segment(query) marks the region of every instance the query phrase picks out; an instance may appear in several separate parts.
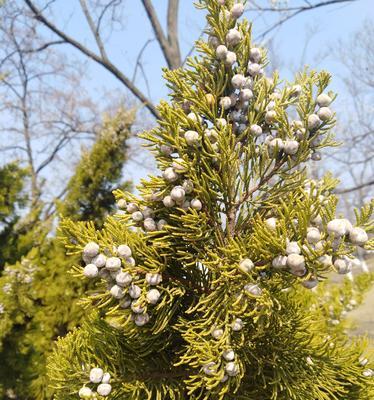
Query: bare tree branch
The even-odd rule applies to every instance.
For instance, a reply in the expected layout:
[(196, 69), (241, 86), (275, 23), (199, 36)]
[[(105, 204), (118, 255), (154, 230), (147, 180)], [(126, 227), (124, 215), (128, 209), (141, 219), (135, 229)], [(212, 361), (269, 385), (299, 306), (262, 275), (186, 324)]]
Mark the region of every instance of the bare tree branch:
[(24, 0), (29, 9), (33, 12), (35, 18), (48, 28), (67, 43), (71, 45), (97, 63), (101, 65), (128, 88), (133, 93), (136, 98), (140, 100), (155, 117), (158, 118), (159, 114), (155, 106), (131, 81), (128, 77), (124, 74), (113, 64), (109, 60), (105, 60), (79, 42), (62, 31), (54, 24), (44, 16), (31, 0)]
[(255, 10), (262, 12), (282, 12), (284, 13), (293, 11), (292, 13), (287, 15), (279, 20), (279, 21), (267, 29), (255, 38), (257, 41), (262, 40), (271, 32), (282, 25), (286, 22), (300, 14), (308, 11), (322, 7), (344, 3), (354, 2), (359, 0), (329, 0), (325, 1), (322, 1), (318, 3), (314, 4), (309, 4), (305, 6), (295, 7), (274, 8), (270, 7), (264, 7), (257, 5), (254, 1)]
[(344, 194), (356, 191), (361, 189), (367, 187), (374, 185), (374, 180), (371, 180), (371, 181), (359, 184), (352, 187), (338, 190), (335, 190), (334, 193), (339, 194)]
[(80, 2), (81, 7), (89, 26), (92, 33), (95, 39), (97, 45), (99, 49), (102, 59), (107, 62), (108, 60), (104, 45), (102, 41), (98, 30), (97, 27), (94, 22), (88, 8), (86, 0), (79, 0)]
[(170, 0), (168, 7), (168, 21), (169, 41), (166, 37), (164, 33), (151, 0), (141, 0), (145, 9), (151, 24), (157, 40), (159, 42), (161, 49), (166, 61), (169, 68), (174, 69), (180, 67), (181, 63), (181, 59), (179, 49), (178, 38), (171, 38), (172, 33), (177, 35), (177, 20), (171, 21), (172, 18), (177, 18), (178, 12), (178, 0)]

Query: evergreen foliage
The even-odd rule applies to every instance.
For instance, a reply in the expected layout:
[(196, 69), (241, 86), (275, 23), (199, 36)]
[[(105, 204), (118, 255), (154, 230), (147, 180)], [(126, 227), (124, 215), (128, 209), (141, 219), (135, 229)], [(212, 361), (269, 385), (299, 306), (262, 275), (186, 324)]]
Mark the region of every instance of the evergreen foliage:
[[(51, 399), (53, 394), (46, 375), (46, 360), (55, 339), (63, 336), (81, 322), (84, 312), (77, 304), (77, 300), (90, 285), (82, 281), (72, 281), (69, 272), (71, 261), (65, 257), (65, 249), (59, 239), (53, 234), (51, 221), (40, 221), (31, 228), (29, 235), (33, 237), (33, 248), (15, 264), (6, 266), (3, 274), (0, 278), (0, 380), (1, 398), (34, 399)], [(114, 187), (129, 188), (129, 184), (121, 182), (121, 172), (128, 155), (126, 141), (129, 137), (131, 125), (133, 121), (133, 113), (120, 109), (114, 118), (106, 117), (102, 128), (92, 149), (84, 151), (72, 177), (69, 182), (66, 200), (60, 202), (58, 206), (61, 213), (75, 220), (94, 220), (99, 226), (115, 204), (115, 199), (111, 192)]]
[[(65, 219), (60, 226), (69, 253), (83, 260), (74, 264), (72, 283), (80, 279), (91, 284), (82, 299), (88, 317), (82, 326), (59, 340), (48, 366), (56, 400), (83, 398), (101, 399), (162, 400), (258, 399), (265, 400), (368, 400), (374, 397), (372, 362), (363, 358), (366, 343), (349, 338), (339, 324), (331, 323), (330, 307), (334, 313), (342, 293), (332, 290), (326, 300), (326, 286), (319, 284), (333, 271), (345, 274), (351, 270), (357, 245), (374, 249), (374, 240), (367, 237), (374, 229), (371, 219), (373, 203), (356, 212), (356, 223), (336, 217), (337, 198), (332, 192), (338, 183), (330, 175), (319, 181), (307, 180), (306, 163), (310, 160), (319, 161), (322, 147), (335, 145), (332, 133), (336, 118), (329, 107), (336, 95), (328, 91), (329, 73), (305, 70), (292, 82), (281, 82), (277, 74), (265, 77), (266, 53), (252, 43), (250, 23), (237, 21), (244, 6), (231, 0), (200, 0), (196, 6), (207, 11), (209, 42), (196, 42), (200, 57), (190, 58), (186, 67), (164, 73), (171, 92), (171, 103), (162, 102), (159, 107), (160, 119), (156, 128), (145, 134), (162, 174), (141, 181), (138, 196), (119, 190), (115, 192), (121, 212), (107, 219), (101, 231), (91, 224)], [(347, 294), (354, 288), (344, 287)], [(316, 293), (309, 291), (319, 285)]]
[(22, 228), (16, 225), (20, 218), (19, 213), (25, 205), (27, 201), (27, 196), (24, 189), (25, 183), (27, 176), (27, 171), (23, 169), (15, 162), (4, 165), (0, 170), (0, 272), (7, 261), (11, 263), (16, 261), (15, 255), (23, 252), (27, 252), (29, 248), (24, 249), (25, 241), (20, 240), (22, 236)]

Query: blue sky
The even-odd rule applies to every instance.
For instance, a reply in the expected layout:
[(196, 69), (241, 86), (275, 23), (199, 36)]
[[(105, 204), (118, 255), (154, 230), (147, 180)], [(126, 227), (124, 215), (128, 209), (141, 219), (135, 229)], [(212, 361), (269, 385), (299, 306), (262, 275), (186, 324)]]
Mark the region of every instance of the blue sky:
[[(318, 31), (311, 38), (304, 62), (314, 68), (330, 70), (334, 77), (331, 88), (340, 93), (339, 99), (344, 99), (344, 89), (339, 78), (344, 72), (339, 64), (330, 57), (320, 57), (330, 53), (329, 49), (339, 40), (348, 40), (353, 33), (360, 28), (365, 19), (374, 20), (374, 0), (356, 0), (356, 1), (334, 6), (324, 7), (303, 13), (287, 22), (266, 38), (273, 39), (277, 58), (282, 59), (281, 77), (292, 79), (292, 70), (300, 64), (305, 42), (313, 29)], [(154, 35), (140, 0), (124, 0), (123, 24), (124, 28), (114, 32), (107, 43), (107, 51), (114, 64), (130, 77), (133, 75), (135, 60), (141, 48), (148, 39), (152, 39)], [(55, 24), (92, 49), (97, 51), (77, 0), (56, 1), (53, 10)], [(192, 0), (180, 0), (179, 22), (180, 26), (180, 39), (182, 54), (186, 54), (204, 27), (205, 13), (194, 9)], [(167, 91), (161, 75), (161, 68), (165, 66), (158, 44), (155, 40), (148, 46), (143, 58), (146, 75), (151, 87), (151, 99), (157, 104), (160, 99), (167, 98)], [(89, 61), (86, 68), (86, 85), (91, 95), (99, 101), (105, 101), (106, 93), (111, 92), (126, 95), (127, 91), (120, 83), (101, 67)], [(280, 16), (276, 13), (260, 16), (250, 9), (245, 16), (254, 23), (254, 38), (263, 31)], [(130, 162), (125, 169), (125, 174), (137, 182), (150, 171), (151, 164), (145, 162), (145, 168)], [(167, 0), (152, 0), (161, 21), (165, 26)], [(59, 50), (64, 51), (67, 55), (81, 57), (77, 51), (68, 46), (60, 46)], [(136, 83), (146, 93), (146, 86), (139, 73)], [(305, 2), (301, 0), (287, 0), (291, 7)], [(264, 6), (269, 5), (269, 0), (257, 0), (257, 3)], [(321, 0), (311, 0), (312, 3), (317, 3)]]

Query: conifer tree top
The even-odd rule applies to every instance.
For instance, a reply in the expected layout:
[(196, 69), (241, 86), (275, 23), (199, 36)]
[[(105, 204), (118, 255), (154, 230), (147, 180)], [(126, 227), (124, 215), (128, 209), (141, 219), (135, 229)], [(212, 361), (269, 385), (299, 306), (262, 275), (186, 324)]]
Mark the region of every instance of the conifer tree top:
[[(333, 269), (343, 275), (350, 271), (356, 246), (374, 247), (368, 235), (374, 229), (370, 220), (373, 204), (358, 210), (356, 224), (335, 216), (337, 200), (332, 191), (337, 183), (330, 175), (318, 182), (307, 178), (306, 163), (319, 160), (321, 148), (335, 144), (331, 132), (335, 124), (335, 116), (330, 106), (336, 96), (326, 90), (330, 79), (329, 73), (304, 70), (290, 83), (280, 81), (277, 73), (266, 76), (266, 51), (251, 41), (251, 24), (239, 20), (244, 10), (242, 2), (202, 0), (196, 5), (207, 11), (209, 41), (200, 40), (196, 46), (201, 56), (189, 59), (186, 68), (164, 72), (172, 101), (160, 103), (158, 127), (144, 134), (162, 172), (142, 181), (137, 196), (121, 191), (115, 192), (121, 211), (109, 219), (102, 230), (65, 221), (63, 228), (70, 253), (82, 254), (82, 264), (74, 266), (75, 277), (94, 280), (95, 287), (82, 301), (92, 312), (89, 321), (79, 330), (60, 342), (50, 364), (50, 372), (58, 390), (58, 399), (100, 397), (143, 399), (303, 399), (307, 400), (326, 399), (325, 393), (335, 393), (335, 399), (365, 399), (373, 393), (359, 359), (363, 350), (360, 345), (346, 346), (344, 333), (330, 327), (318, 306), (313, 312), (304, 290), (315, 288)], [(97, 368), (110, 375), (110, 383), (91, 379)], [(108, 392), (101, 394), (103, 384)]]

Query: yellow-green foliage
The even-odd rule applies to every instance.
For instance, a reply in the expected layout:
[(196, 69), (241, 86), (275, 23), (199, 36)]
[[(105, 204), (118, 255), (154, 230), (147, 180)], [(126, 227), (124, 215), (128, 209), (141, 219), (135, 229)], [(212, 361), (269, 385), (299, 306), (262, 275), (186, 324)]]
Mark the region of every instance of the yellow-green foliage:
[[(171, 103), (162, 102), (159, 107), (160, 119), (156, 128), (144, 134), (163, 174), (143, 179), (138, 196), (120, 190), (114, 191), (121, 209), (127, 210), (107, 219), (102, 230), (97, 230), (93, 224), (78, 224), (70, 219), (62, 221), (61, 230), (68, 253), (86, 258), (73, 266), (74, 279), (88, 280), (85, 264), (93, 263), (98, 252), (121, 265), (114, 269), (109, 261), (92, 278), (92, 286), (81, 299), (89, 317), (83, 326), (59, 341), (49, 363), (49, 374), (58, 400), (75, 399), (83, 386), (93, 390), (92, 398), (102, 398), (89, 378), (90, 368), (99, 367), (111, 374), (109, 399), (153, 400), (222, 400), (226, 399), (299, 400), (366, 400), (374, 398), (374, 390), (369, 362), (360, 361), (366, 344), (348, 338), (341, 326), (331, 324), (330, 307), (335, 311), (341, 292), (352, 294), (353, 288), (329, 289), (322, 285), (316, 295), (304, 287), (320, 284), (339, 268), (331, 264), (340, 259), (349, 263), (357, 250), (347, 229), (338, 238), (327, 225), (335, 218), (337, 199), (332, 193), (338, 182), (329, 175), (320, 181), (308, 180), (304, 165), (316, 151), (335, 144), (331, 131), (335, 124), (334, 115), (313, 128), (309, 126), (309, 116), (317, 112), (317, 96), (326, 92), (331, 77), (325, 72), (303, 71), (292, 83), (280, 82), (276, 73), (269, 79), (261, 74), (253, 77), (253, 97), (244, 110), (245, 127), (239, 130), (231, 112), (220, 106), (221, 97), (233, 95), (231, 79), (235, 73), (246, 73), (252, 44), (250, 23), (243, 21), (237, 26), (242, 35), (240, 43), (233, 47), (237, 57), (237, 66), (231, 67), (217, 60), (214, 45), (199, 41), (196, 45), (201, 56), (190, 59), (187, 67), (164, 72), (171, 95)], [(224, 43), (228, 30), (234, 28), (236, 20), (224, 17), (235, 1), (227, 0), (223, 6), (212, 0), (199, 0), (199, 7), (207, 9), (208, 33)], [(272, 265), (277, 256), (285, 256), (289, 241), (297, 242), (305, 267), (301, 273), (288, 264), (282, 268)], [(373, 233), (372, 204), (357, 213), (356, 224)], [(291, 156), (277, 146), (271, 149), (269, 142), (275, 136), (282, 141), (297, 140), (298, 150)], [(254, 137), (249, 128), (255, 122), (272, 138)], [(119, 271), (132, 277), (131, 285), (120, 287), (116, 283)], [(181, 202), (168, 197), (176, 186), (184, 190)], [(311, 226), (321, 234), (317, 244), (306, 237)], [(185, 133), (190, 130), (197, 132), (196, 143), (188, 143)], [(157, 302), (150, 301), (151, 285), (161, 295)], [(225, 350), (234, 350), (233, 365), (224, 358)], [(132, 254), (120, 252), (119, 245), (127, 245)], [(361, 244), (368, 249), (373, 248), (372, 238)], [(163, 278), (151, 284), (150, 273)], [(268, 110), (274, 111), (272, 119), (266, 121)], [(261, 66), (268, 63), (262, 52)], [(253, 264), (245, 270), (243, 260)], [(326, 290), (330, 290), (331, 296), (325, 299)], [(336, 96), (329, 92), (331, 102)]]
[[(19, 399), (51, 399), (53, 392), (46, 375), (46, 360), (55, 339), (63, 336), (81, 322), (84, 312), (76, 302), (90, 286), (85, 282), (73, 279), (69, 272), (73, 259), (66, 258), (64, 245), (55, 236), (51, 229), (51, 221), (36, 221), (27, 233), (32, 239), (34, 247), (28, 254), (13, 265), (7, 265), (0, 279), (0, 304), (1, 308), (0, 321), (0, 397), (15, 395)], [(61, 201), (58, 206), (61, 213), (72, 218), (76, 221), (88, 219), (93, 220), (100, 226), (105, 217), (112, 209), (115, 203), (115, 199), (111, 192), (115, 188), (122, 187), (129, 188), (128, 183), (120, 182), (123, 165), (127, 159), (127, 141), (133, 119), (133, 113), (120, 109), (114, 118), (107, 117), (92, 149), (84, 152), (68, 185), (66, 200)]]

